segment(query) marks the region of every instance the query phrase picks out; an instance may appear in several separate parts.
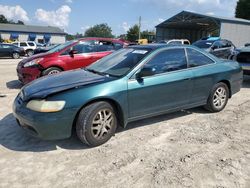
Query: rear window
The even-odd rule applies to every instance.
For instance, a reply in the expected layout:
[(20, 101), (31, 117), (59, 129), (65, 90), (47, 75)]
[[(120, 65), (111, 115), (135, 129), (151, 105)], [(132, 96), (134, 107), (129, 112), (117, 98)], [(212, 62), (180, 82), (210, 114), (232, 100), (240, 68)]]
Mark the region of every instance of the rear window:
[(30, 46), (34, 46), (36, 45), (32, 42), (28, 42), (28, 45)]

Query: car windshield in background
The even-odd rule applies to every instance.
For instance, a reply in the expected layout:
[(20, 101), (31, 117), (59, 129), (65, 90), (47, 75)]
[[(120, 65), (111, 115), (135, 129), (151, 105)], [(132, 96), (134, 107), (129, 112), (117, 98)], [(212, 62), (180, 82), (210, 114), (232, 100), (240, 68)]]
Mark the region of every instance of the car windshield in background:
[(76, 42), (77, 41), (69, 41), (56, 47), (51, 49), (52, 50), (47, 51), (50, 53), (58, 52), (65, 48), (66, 47)]
[(195, 46), (201, 48), (210, 48), (212, 45), (214, 41), (213, 41), (202, 40), (198, 41), (192, 44)]
[(120, 77), (125, 75), (143, 59), (146, 55), (150, 53), (151, 49), (135, 48), (126, 48), (117, 51), (101, 59), (95, 63), (87, 67), (86, 70), (98, 73), (114, 76)]

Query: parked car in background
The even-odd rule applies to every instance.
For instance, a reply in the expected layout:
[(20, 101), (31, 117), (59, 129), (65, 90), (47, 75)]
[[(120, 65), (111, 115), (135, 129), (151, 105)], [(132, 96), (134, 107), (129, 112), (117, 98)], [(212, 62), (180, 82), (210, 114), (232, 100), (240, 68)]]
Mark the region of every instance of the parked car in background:
[(250, 75), (250, 46), (246, 46), (246, 47), (239, 49), (237, 49), (237, 53), (233, 58), (233, 60), (235, 60), (242, 66), (243, 72), (244, 74), (249, 75)]
[(154, 44), (156, 45), (141, 45), (128, 47), (117, 51), (105, 57), (85, 68), (72, 71), (68, 71), (52, 76), (47, 76), (34, 81), (23, 87), (13, 103), (13, 113), (21, 127), (25, 129), (35, 136), (45, 139), (61, 139), (70, 137), (74, 128), (80, 140), (84, 143), (91, 146), (97, 146), (102, 144), (109, 140), (114, 134), (118, 125), (126, 127), (127, 123), (133, 121), (166, 113), (199, 106), (203, 106), (211, 112), (218, 112), (224, 109), (228, 100), (234, 94), (240, 90), (242, 81), (242, 70), (237, 62), (229, 60), (221, 60), (206, 52), (192, 46), (170, 45)]
[(106, 38), (85, 38), (77, 40), (69, 41), (56, 47), (52, 49), (46, 53), (38, 54), (28, 58), (26, 58), (19, 62), (17, 68), (17, 72), (18, 78), (21, 82), (25, 84), (33, 80), (42, 76), (59, 73), (59, 72), (69, 70), (85, 67), (118, 49), (123, 48), (125, 43), (121, 41), (116, 39)]
[(250, 43), (246, 43), (245, 46), (246, 47), (250, 47)]
[(24, 56), (25, 54), (25, 52), (23, 48), (20, 48), (16, 46), (11, 44), (1, 43), (0, 44), (0, 57), (11, 57), (15, 59), (17, 59), (21, 57), (19, 56)]
[(32, 56), (34, 53), (34, 51), (37, 47), (36, 43), (33, 41), (29, 41), (25, 42), (13, 42), (12, 44), (17, 46), (23, 48), (28, 56)]
[(34, 51), (34, 54), (44, 53), (47, 52), (52, 49), (60, 45), (61, 44), (55, 44), (57, 45), (52, 45), (45, 47), (44, 46), (36, 48)]
[(158, 43), (163, 44), (174, 44), (174, 45), (178, 44), (185, 45), (183, 44), (188, 45), (190, 45), (190, 41), (187, 39), (173, 39), (169, 40), (163, 40), (158, 42)]
[(193, 43), (192, 45), (193, 45), (200, 48), (205, 50), (210, 53), (218, 57), (218, 58), (227, 59), (231, 59), (235, 52), (236, 48), (232, 42), (228, 40), (222, 39), (221, 39), (218, 37), (207, 37), (209, 38), (204, 38)]

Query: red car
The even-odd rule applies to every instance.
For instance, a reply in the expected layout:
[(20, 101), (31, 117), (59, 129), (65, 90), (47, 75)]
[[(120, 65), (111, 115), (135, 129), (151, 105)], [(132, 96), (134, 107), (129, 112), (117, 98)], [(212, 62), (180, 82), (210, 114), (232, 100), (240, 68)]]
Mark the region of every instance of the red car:
[(36, 55), (26, 58), (19, 62), (17, 67), (17, 71), (18, 79), (24, 84), (28, 83), (42, 76), (59, 73), (59, 72), (69, 70), (85, 67), (116, 50), (128, 45), (127, 43), (123, 41), (118, 39), (102, 38), (84, 38), (79, 40), (69, 41), (56, 47), (45, 53), (40, 54)]

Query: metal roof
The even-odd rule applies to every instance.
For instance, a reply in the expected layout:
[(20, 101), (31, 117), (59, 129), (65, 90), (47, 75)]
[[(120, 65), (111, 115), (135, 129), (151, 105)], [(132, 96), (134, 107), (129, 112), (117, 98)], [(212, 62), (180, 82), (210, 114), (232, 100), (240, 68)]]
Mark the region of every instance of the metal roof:
[(5, 32), (12, 32), (29, 33), (33, 33), (50, 34), (57, 34), (66, 35), (66, 33), (61, 29), (57, 27), (47, 26), (37, 26), (29, 25), (11, 24), (0, 24), (0, 31)]
[(188, 11), (183, 11), (164, 21), (156, 26), (157, 27), (171, 26), (173, 23), (176, 26), (177, 23), (183, 25), (187, 25), (190, 23), (200, 23), (201, 25), (204, 24), (209, 23), (216, 24), (216, 25), (220, 22), (228, 22), (233, 23), (250, 25), (250, 20), (248, 20), (237, 18), (228, 18), (215, 16), (202, 14), (197, 13)]

